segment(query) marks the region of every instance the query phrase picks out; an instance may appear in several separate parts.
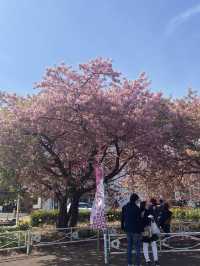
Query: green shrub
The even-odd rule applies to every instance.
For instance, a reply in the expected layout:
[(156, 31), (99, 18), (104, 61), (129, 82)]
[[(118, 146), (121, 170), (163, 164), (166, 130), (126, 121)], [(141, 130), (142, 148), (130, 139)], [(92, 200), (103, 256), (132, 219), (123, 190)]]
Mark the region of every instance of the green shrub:
[[(31, 225), (35, 227), (40, 226), (44, 224), (55, 224), (58, 216), (58, 210), (53, 210), (49, 211), (43, 210), (40, 210), (32, 212), (31, 217)], [(199, 221), (200, 219), (200, 208), (195, 209), (189, 208), (172, 208), (173, 215), (173, 219), (176, 220), (195, 221)], [(109, 223), (116, 222), (120, 221), (121, 215), (121, 211), (122, 210), (118, 209), (116, 210), (112, 210), (107, 213), (107, 220)], [(80, 210), (79, 213), (79, 217), (78, 222), (80, 223), (84, 223), (88, 224), (90, 219), (90, 212), (87, 210)], [(27, 224), (26, 224), (22, 226), (22, 228), (28, 226)]]
[[(55, 224), (58, 216), (58, 210), (49, 211), (43, 210), (39, 210), (31, 213), (31, 225), (35, 227), (42, 226), (40, 225), (47, 224)], [(79, 213), (78, 223), (86, 223), (88, 224), (90, 220), (90, 211), (86, 210), (80, 210)], [(108, 222), (112, 222), (119, 221), (121, 216), (121, 212), (118, 210), (114, 210), (116, 211), (109, 211), (107, 215), (107, 218)]]
[(10, 226), (0, 227), (0, 234), (5, 233), (7, 233), (19, 231), (25, 231), (31, 229), (31, 226), (29, 222), (20, 222), (18, 226), (17, 227), (15, 226)]
[(53, 210), (49, 211), (43, 210), (38, 210), (31, 213), (31, 225), (35, 227), (42, 226), (40, 225), (47, 224), (54, 224), (56, 222), (58, 215), (58, 210)]
[(88, 223), (90, 220), (90, 211), (86, 210), (79, 210), (79, 215), (78, 222), (81, 223)]
[(194, 208), (196, 209), (192, 208), (187, 207), (183, 208), (172, 208), (173, 216), (173, 218), (177, 220), (194, 221), (199, 221), (200, 219), (200, 208)]
[(2, 226), (1, 228), (0, 226), (0, 234), (3, 233), (14, 231), (17, 229), (14, 227), (6, 227)]
[(83, 229), (85, 230), (80, 230), (78, 234), (79, 234), (79, 237), (84, 238), (88, 238), (94, 236), (94, 235), (96, 231), (91, 229)]
[(19, 225), (17, 226), (16, 230), (23, 231), (28, 230), (32, 227), (31, 226), (29, 222), (24, 222), (20, 221)]
[[(112, 222), (119, 221), (121, 217), (121, 211), (119, 210), (112, 210), (107, 213), (107, 218), (108, 222)], [(80, 210), (79, 213), (79, 217), (78, 222), (81, 223), (89, 223), (90, 219), (90, 211), (86, 210)]]
[(107, 221), (109, 222), (113, 222), (120, 221), (121, 217), (121, 212), (118, 208), (117, 210), (112, 210), (107, 213)]

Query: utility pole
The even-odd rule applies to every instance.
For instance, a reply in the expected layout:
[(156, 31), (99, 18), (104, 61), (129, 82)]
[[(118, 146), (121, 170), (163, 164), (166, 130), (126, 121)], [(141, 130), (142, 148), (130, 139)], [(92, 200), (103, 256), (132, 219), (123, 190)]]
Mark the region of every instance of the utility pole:
[(20, 225), (19, 224), (19, 218), (20, 204), (20, 194), (18, 191), (17, 198), (17, 204), (16, 217), (16, 226)]

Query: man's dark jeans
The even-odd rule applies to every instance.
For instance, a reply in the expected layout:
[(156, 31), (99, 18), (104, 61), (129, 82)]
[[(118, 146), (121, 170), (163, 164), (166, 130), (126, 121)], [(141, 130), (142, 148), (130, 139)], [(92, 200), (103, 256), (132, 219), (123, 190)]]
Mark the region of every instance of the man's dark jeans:
[(128, 260), (128, 264), (132, 265), (133, 264), (132, 255), (132, 251), (134, 247), (136, 253), (135, 256), (135, 261), (134, 265), (139, 266), (141, 265), (141, 234), (133, 233), (127, 233), (128, 248), (127, 252)]
[(170, 229), (170, 224), (165, 224), (167, 225), (163, 225), (162, 230), (163, 228), (164, 233), (166, 233), (165, 237), (169, 237), (170, 230), (171, 228)]

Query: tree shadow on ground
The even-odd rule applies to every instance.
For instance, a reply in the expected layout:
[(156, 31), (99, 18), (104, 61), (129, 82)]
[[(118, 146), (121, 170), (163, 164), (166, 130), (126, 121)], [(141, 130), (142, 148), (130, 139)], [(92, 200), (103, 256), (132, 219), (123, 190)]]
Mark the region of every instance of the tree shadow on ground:
[[(0, 265), (7, 266), (73, 266), (103, 266), (104, 264), (103, 251), (102, 247), (98, 254), (95, 244), (81, 243), (81, 244), (61, 246), (47, 247), (33, 250), (30, 256), (16, 256), (8, 258), (0, 258)], [(160, 261), (162, 266), (200, 266), (200, 252), (192, 253), (186, 253), (166, 253), (161, 255)], [(122, 266), (127, 265), (126, 260), (126, 254), (120, 255), (122, 254), (112, 256), (109, 266)]]
[[(58, 248), (53, 249), (51, 253), (48, 250), (48, 254), (53, 255), (52, 259), (48, 260), (41, 258), (39, 265), (44, 266), (100, 266), (104, 265), (104, 260), (102, 251), (98, 254), (96, 249), (88, 246), (84, 244), (78, 247), (74, 246), (73, 248), (66, 247)], [(200, 252), (198, 253), (184, 253), (179, 254), (175, 253), (168, 253), (164, 254), (160, 257), (160, 261), (162, 266), (200, 266)], [(122, 266), (126, 265), (126, 255), (115, 255), (111, 258), (109, 266)]]
[[(44, 266), (64, 266), (68, 265), (69, 266), (74, 265), (95, 266), (103, 265), (104, 263), (102, 253), (103, 255), (103, 251), (97, 252), (96, 248), (90, 244), (86, 243), (82, 243), (81, 245), (66, 246), (62, 247), (47, 248), (40, 250), (41, 254), (41, 258), (39, 261), (39, 265)], [(51, 255), (51, 258), (48, 256)]]

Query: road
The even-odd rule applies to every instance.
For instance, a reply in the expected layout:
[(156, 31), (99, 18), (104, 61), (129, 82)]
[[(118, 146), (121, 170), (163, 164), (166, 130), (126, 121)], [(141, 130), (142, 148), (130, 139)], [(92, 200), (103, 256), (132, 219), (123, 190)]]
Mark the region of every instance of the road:
[[(9, 220), (15, 218), (15, 217), (14, 213), (0, 213), (0, 220), (7, 220), (8, 219)], [(26, 213), (21, 213), (20, 212), (19, 217), (23, 217), (27, 215)]]

